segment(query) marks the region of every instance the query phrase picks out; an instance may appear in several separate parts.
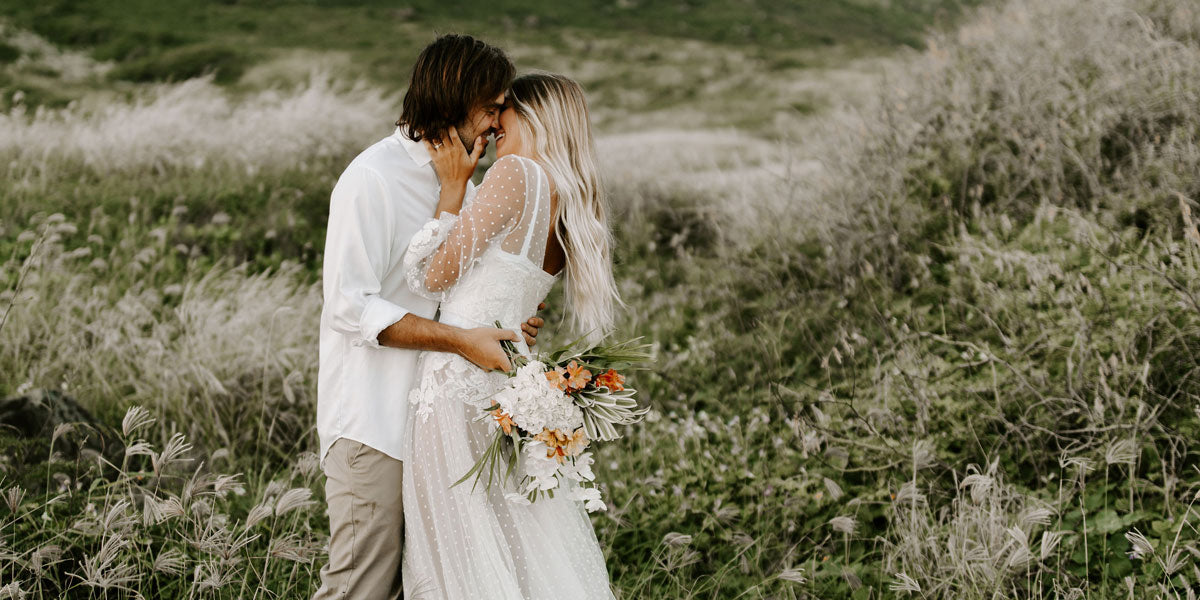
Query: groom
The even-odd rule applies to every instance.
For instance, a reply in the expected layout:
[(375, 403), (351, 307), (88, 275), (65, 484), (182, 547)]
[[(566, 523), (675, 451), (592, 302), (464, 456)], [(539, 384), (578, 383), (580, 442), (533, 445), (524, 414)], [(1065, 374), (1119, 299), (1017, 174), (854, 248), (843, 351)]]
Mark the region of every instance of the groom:
[[(323, 268), (324, 309), (321, 316), (317, 424), (330, 523), (329, 561), (321, 571), (322, 585), (314, 598), (399, 598), (403, 519), (402, 492), (404, 429), (410, 388), (415, 385), (418, 350), (455, 352), (484, 369), (508, 369), (508, 361), (498, 342), (517, 339), (516, 332), (492, 328), (462, 329), (435, 322), (438, 302), (415, 295), (407, 288), (401, 260), (412, 236), (433, 216), (439, 195), (439, 183), (423, 140), (437, 143), (455, 126), (469, 153), (476, 139), (494, 133), (515, 68), (502, 51), (469, 36), (444, 35), (425, 48), (416, 62), (396, 132), (365, 150), (344, 170), (332, 193)], [(533, 317), (523, 327), (526, 342), (532, 345), (543, 320)], [(467, 198), (474, 196), (474, 185), (468, 184)]]

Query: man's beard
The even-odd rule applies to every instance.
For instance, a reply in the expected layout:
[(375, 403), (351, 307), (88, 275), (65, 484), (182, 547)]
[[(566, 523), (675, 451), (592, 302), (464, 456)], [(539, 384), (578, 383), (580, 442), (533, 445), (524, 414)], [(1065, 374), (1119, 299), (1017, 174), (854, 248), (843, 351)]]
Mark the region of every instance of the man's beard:
[[(474, 152), (475, 148), (474, 149), (475, 136), (468, 138), (460, 130), (459, 137), (467, 153), (470, 154)], [(489, 136), (492, 132), (489, 130), (477, 135), (481, 138), (481, 142), (483, 146), (483, 150), (486, 151)]]

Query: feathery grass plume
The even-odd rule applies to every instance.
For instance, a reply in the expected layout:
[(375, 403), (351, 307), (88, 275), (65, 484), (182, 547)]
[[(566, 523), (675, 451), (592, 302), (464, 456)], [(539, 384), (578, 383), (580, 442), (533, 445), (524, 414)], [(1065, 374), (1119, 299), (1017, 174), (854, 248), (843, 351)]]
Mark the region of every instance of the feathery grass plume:
[(1119, 464), (1132, 465), (1136, 463), (1140, 450), (1139, 446), (1134, 440), (1128, 439), (1122, 439), (1110, 443), (1106, 448), (1105, 453), (1105, 460), (1107, 465)]
[(168, 468), (176, 464), (190, 461), (193, 459), (183, 456), (192, 450), (192, 445), (186, 441), (186, 437), (181, 432), (176, 432), (171, 437), (164, 445), (160, 453), (151, 455), (153, 468), (156, 475), (160, 475)]
[(129, 533), (137, 525), (137, 518), (132, 510), (132, 503), (124, 498), (113, 503), (99, 517), (97, 522), (98, 530), (113, 537)]
[(312, 492), (309, 488), (303, 487), (301, 488), (292, 488), (280, 495), (275, 505), (274, 511), (276, 516), (281, 516), (293, 510), (301, 509), (305, 509), (315, 504), (315, 501), (311, 500)]
[(8, 508), (10, 512), (15, 514), (19, 509), (26, 494), (26, 492), (21, 486), (12, 486), (5, 491), (3, 498), (5, 504)]
[(153, 447), (150, 443), (144, 440), (139, 440), (136, 442), (127, 446), (126, 447), (124, 453), (127, 458), (129, 457), (141, 455), (149, 456), (153, 457), (155, 454)]
[(1025, 566), (1033, 560), (1034, 556), (1030, 549), (1028, 536), (1025, 531), (1019, 527), (1013, 526), (1006, 530), (1010, 537), (1014, 543), (1005, 561), (1006, 568), (1011, 569), (1017, 569)]
[(320, 472), (320, 458), (315, 452), (304, 452), (297, 460), (294, 470), (297, 475), (303, 478), (310, 478)]
[(130, 439), (135, 432), (151, 424), (155, 421), (155, 417), (151, 414), (149, 410), (139, 405), (135, 405), (130, 407), (123, 418), (122, 423), (122, 432), (126, 439)]
[(21, 581), (12, 581), (8, 583), (0, 586), (0, 600), (6, 600), (10, 599), (15, 600), (21, 600), (25, 598), (28, 592), (21, 587)]
[(162, 513), (159, 502), (153, 493), (145, 493), (142, 498), (143, 502), (143, 524), (147, 526), (157, 524), (163, 520)]
[(900, 488), (895, 495), (895, 502), (900, 503), (905, 503), (924, 504), (926, 501), (926, 497), (919, 489), (915, 483), (911, 481), (906, 481)]
[(1039, 548), (1039, 556), (1040, 560), (1045, 561), (1050, 557), (1064, 536), (1070, 534), (1070, 532), (1060, 531), (1044, 531), (1042, 537)]
[(914, 579), (905, 573), (899, 572), (894, 574), (897, 580), (889, 585), (889, 589), (896, 592), (921, 593), (921, 585)]
[(311, 562), (315, 554), (315, 549), (311, 543), (297, 532), (292, 532), (282, 536), (273, 538), (270, 543), (269, 555), (278, 558), (295, 562)]
[(992, 489), (994, 482), (993, 478), (987, 475), (979, 473), (974, 473), (963, 478), (959, 486), (960, 488), (969, 489), (972, 500), (977, 503), (983, 503)]
[(53, 430), (51, 438), (51, 445), (55, 444), (57, 440), (66, 435), (76, 430), (76, 424), (72, 423), (60, 423)]
[(274, 513), (273, 505), (267, 501), (254, 506), (248, 513), (245, 523), (245, 528), (248, 529), (252, 528), (259, 523), (271, 517)]
[(223, 497), (227, 493), (231, 492), (239, 496), (245, 494), (245, 488), (243, 484), (240, 480), (241, 474), (234, 474), (230, 475), (218, 475), (212, 484), (212, 492)]
[(838, 501), (844, 494), (842, 488), (834, 481), (828, 478), (823, 478), (823, 483), (826, 490), (829, 495), (831, 501)]
[(130, 541), (118, 534), (105, 536), (98, 553), (84, 557), (81, 574), (70, 574), (82, 580), (84, 585), (105, 590), (115, 589), (125, 591), (131, 591), (129, 585), (138, 581), (140, 577), (137, 565), (129, 561), (117, 561), (121, 553), (130, 545)]
[(1017, 521), (1022, 530), (1027, 532), (1031, 531), (1034, 526), (1047, 526), (1051, 524), (1051, 519), (1055, 514), (1054, 510), (1047, 506), (1026, 506), (1018, 515)]
[(682, 547), (690, 545), (693, 540), (693, 536), (676, 532), (668, 532), (662, 539), (663, 544), (670, 547)]
[(163, 573), (169, 575), (180, 575), (185, 571), (187, 562), (187, 556), (181, 551), (175, 548), (169, 548), (159, 552), (155, 557), (152, 567), (152, 571)]
[(201, 591), (218, 590), (226, 587), (232, 582), (235, 575), (234, 571), (228, 568), (219, 561), (206, 560), (196, 565), (193, 574), (193, 584), (196, 590)]
[(799, 567), (790, 567), (780, 572), (777, 576), (778, 579), (798, 584), (805, 584), (807, 580), (804, 574), (803, 568)]
[(1143, 559), (1154, 554), (1153, 547), (1143, 534), (1135, 529), (1124, 534), (1124, 537), (1131, 543), (1131, 549), (1128, 556), (1132, 559)]
[(858, 523), (853, 517), (845, 516), (838, 516), (830, 519), (829, 524), (834, 531), (849, 535), (853, 535), (857, 529)]
[(62, 556), (63, 552), (61, 547), (55, 544), (48, 544), (37, 548), (30, 554), (29, 563), (30, 568), (36, 575), (41, 575), (44, 570), (62, 561)]

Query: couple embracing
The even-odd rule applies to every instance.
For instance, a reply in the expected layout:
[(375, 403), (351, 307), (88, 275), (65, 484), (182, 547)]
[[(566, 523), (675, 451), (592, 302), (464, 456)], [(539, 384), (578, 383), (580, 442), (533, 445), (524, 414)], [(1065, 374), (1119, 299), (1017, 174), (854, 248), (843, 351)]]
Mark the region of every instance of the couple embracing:
[[(324, 259), (317, 422), (330, 523), (329, 557), (316, 598), (423, 598), (457, 600), (613, 599), (603, 555), (584, 507), (567, 493), (526, 505), (507, 501), (503, 487), (454, 486), (492, 442), (492, 431), (476, 418), (505, 380), (509, 362), (499, 343), (507, 339), (527, 354), (543, 321), (534, 315), (554, 283), (563, 278), (569, 319), (579, 334), (601, 335), (611, 327), (617, 296), (611, 265), (611, 246), (586, 103), (577, 83), (552, 73), (515, 76), (515, 68), (502, 51), (468, 36), (446, 35), (426, 47), (416, 62), (395, 133), (365, 150), (344, 171), (332, 193)], [(469, 180), (490, 136), (495, 138), (497, 159), (477, 189)]]

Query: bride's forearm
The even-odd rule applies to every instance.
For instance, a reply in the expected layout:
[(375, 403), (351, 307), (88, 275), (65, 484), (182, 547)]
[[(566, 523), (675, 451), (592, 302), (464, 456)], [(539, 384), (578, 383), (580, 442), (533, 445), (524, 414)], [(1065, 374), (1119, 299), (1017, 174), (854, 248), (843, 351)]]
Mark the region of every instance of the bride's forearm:
[(466, 182), (447, 182), (442, 185), (436, 210), (434, 216), (437, 217), (446, 212), (457, 215), (461, 210), (466, 190)]

